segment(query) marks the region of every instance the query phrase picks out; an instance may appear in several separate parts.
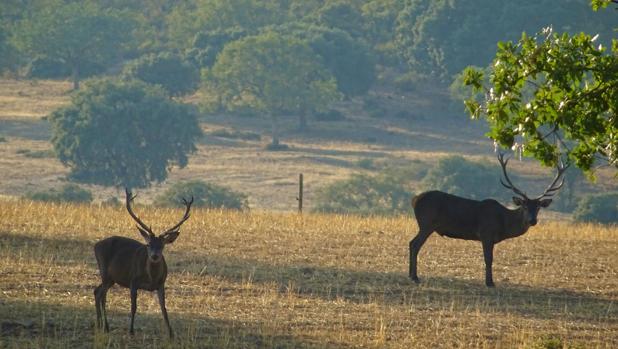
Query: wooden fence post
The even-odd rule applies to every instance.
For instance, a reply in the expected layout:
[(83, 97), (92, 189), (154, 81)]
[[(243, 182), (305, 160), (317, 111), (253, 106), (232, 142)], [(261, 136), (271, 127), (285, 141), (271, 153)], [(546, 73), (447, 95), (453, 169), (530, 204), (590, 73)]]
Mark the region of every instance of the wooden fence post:
[(303, 175), (302, 172), (299, 176), (299, 190), (298, 197), (296, 198), (298, 202), (298, 212), (301, 213), (302, 213), (303, 205)]

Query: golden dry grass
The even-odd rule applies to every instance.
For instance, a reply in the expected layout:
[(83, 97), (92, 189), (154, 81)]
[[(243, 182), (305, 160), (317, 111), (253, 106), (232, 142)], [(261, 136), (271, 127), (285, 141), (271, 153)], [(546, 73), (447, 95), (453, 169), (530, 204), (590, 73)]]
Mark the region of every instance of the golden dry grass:
[[(83, 347), (136, 348), (148, 347), (225, 348), (437, 348), (536, 348), (555, 340), (569, 347), (594, 348), (618, 347), (618, 228), (543, 221), (526, 235), (497, 245), (494, 269), (497, 289), (487, 289), (483, 284), (483, 264), (480, 244), (432, 236), (422, 250), (419, 259), (420, 286), (407, 281), (407, 246), (416, 229), (414, 221), (408, 218), (364, 218), (329, 215), (302, 215), (260, 212), (244, 213), (195, 210), (176, 243), (165, 250), (170, 272), (167, 283), (168, 309), (177, 338), (168, 342), (156, 301), (146, 292), (139, 293), (136, 336), (127, 336), (129, 302), (128, 291), (114, 286), (108, 299), (111, 333), (107, 335), (94, 330), (93, 288), (99, 283), (92, 248), (95, 241), (114, 234), (138, 238), (130, 219), (122, 208), (45, 204), (22, 201), (3, 201), (0, 210), (0, 348), (44, 347), (49, 348)], [(156, 230), (172, 225), (182, 212), (138, 206), (135, 210)]]

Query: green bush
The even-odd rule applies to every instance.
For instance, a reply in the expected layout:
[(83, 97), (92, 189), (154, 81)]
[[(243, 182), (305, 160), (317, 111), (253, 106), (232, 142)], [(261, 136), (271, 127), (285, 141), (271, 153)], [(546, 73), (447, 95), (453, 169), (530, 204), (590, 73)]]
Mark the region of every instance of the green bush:
[(580, 200), (574, 213), (574, 218), (579, 221), (605, 223), (605, 224), (614, 223), (618, 223), (618, 192), (607, 193), (594, 195), (589, 195)]
[(81, 188), (77, 185), (73, 184), (66, 184), (59, 189), (61, 190), (51, 189), (44, 191), (33, 192), (27, 193), (24, 197), (27, 199), (35, 201), (56, 202), (89, 203), (94, 199), (90, 191)]
[(410, 202), (412, 195), (397, 177), (386, 174), (376, 176), (360, 175), (354, 175), (348, 179), (335, 182), (321, 189), (317, 194), (316, 201), (315, 211), (322, 212), (344, 213), (366, 215), (384, 215), (401, 214), (409, 211)]
[(163, 193), (155, 198), (155, 205), (166, 207), (183, 207), (182, 198), (189, 200), (192, 196), (194, 199), (193, 206), (200, 207), (233, 209), (242, 210), (248, 208), (247, 196), (242, 193), (236, 192), (228, 188), (205, 182), (198, 180), (191, 180), (193, 181), (181, 182), (175, 184)]
[(149, 54), (131, 62), (125, 67), (123, 73), (126, 78), (138, 79), (147, 83), (161, 85), (171, 96), (179, 96), (194, 92), (198, 88), (199, 84), (200, 74), (196, 67), (184, 60), (178, 55), (168, 52), (164, 52), (159, 54)]
[[(460, 156), (451, 156), (440, 159), (434, 167), (430, 168), (422, 181), (422, 187), (426, 190), (440, 190), (452, 194), (468, 198), (480, 200), (488, 198), (504, 198), (507, 193), (501, 185), (499, 181), (501, 174), (499, 165), (493, 166), (483, 163), (467, 160)], [(515, 178), (511, 174), (510, 178)]]

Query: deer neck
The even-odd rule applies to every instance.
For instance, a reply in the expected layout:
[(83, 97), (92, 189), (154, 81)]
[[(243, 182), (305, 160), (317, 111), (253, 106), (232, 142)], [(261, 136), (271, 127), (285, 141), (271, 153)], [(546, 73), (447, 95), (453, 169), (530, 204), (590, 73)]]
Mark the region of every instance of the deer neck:
[(528, 220), (526, 209), (521, 207), (514, 209), (508, 209), (508, 213), (505, 220), (505, 234), (510, 238), (519, 236), (525, 234), (528, 230), (530, 226)]

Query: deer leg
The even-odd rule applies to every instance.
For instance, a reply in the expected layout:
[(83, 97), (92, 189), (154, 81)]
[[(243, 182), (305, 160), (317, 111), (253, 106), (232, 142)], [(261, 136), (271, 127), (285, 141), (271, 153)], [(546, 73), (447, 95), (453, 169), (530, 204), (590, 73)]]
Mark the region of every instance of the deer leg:
[(172, 329), (170, 325), (166, 308), (165, 303), (165, 291), (164, 286), (161, 286), (157, 291), (158, 299), (162, 314), (168, 329), (169, 337), (173, 339), (173, 334)]
[(131, 310), (130, 327), (129, 332), (132, 336), (134, 333), (134, 319), (137, 308), (137, 287), (132, 284), (131, 285), (130, 290), (131, 306)]
[(104, 285), (101, 291), (100, 302), (100, 304), (103, 316), (105, 332), (109, 333), (109, 326), (107, 318), (106, 307), (106, 302), (107, 292), (112, 285), (113, 287), (113, 283), (108, 285)]
[(101, 284), (94, 289), (95, 304), (96, 310), (96, 327), (97, 329), (101, 328), (101, 322), (102, 318), (99, 292), (103, 284)]
[(421, 229), (414, 239), (412, 239), (409, 244), (409, 254), (410, 252), (409, 261), (409, 275), (410, 279), (416, 283), (419, 283), (420, 281), (417, 274), (417, 256), (420, 250), (420, 249), (432, 232), (431, 230), (425, 230)]
[(492, 270), (493, 257), (493, 253), (494, 243), (490, 241), (482, 241), (484, 255), (485, 265), (485, 282), (487, 287), (494, 287), (495, 285), (493, 281)]

